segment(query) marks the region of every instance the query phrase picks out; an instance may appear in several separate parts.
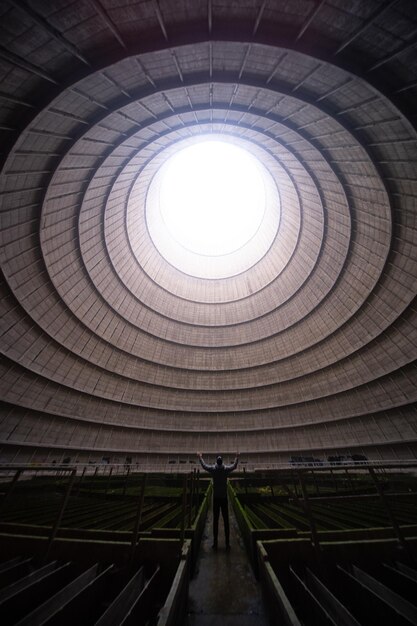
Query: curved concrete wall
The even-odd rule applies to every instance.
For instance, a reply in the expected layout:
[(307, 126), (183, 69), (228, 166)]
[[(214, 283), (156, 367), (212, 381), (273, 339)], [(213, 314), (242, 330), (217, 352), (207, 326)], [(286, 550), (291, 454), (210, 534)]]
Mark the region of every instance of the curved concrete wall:
[[(107, 0), (74, 2), (1, 2), (0, 90), (2, 147), (0, 241), (1, 283), (1, 460), (129, 460), (157, 464), (192, 459), (196, 450), (233, 454), (237, 449), (253, 464), (287, 461), (291, 455), (365, 454), (371, 458), (408, 458), (417, 455), (416, 374), (417, 337), (415, 300), (417, 281), (416, 175), (417, 141), (415, 112), (417, 57), (412, 37), (415, 19), (412, 1), (313, 3), (309, 0), (239, 3), (154, 0), (124, 4)], [(268, 171), (266, 220), (250, 244), (254, 261), (246, 268), (237, 255), (228, 272), (210, 274), (216, 263), (199, 259), (199, 271), (184, 273), (166, 261), (149, 234), (146, 209), (150, 184), (167, 158), (181, 147), (211, 135), (249, 149)]]

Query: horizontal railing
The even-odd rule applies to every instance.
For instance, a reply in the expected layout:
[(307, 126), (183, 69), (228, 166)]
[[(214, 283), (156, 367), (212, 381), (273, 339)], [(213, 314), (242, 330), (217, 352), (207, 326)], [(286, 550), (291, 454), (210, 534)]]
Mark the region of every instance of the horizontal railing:
[[(57, 464), (32, 462), (33, 463), (6, 463), (0, 464), (0, 473), (24, 469), (25, 473), (44, 470), (48, 472), (54, 471), (58, 472), (75, 469), (77, 473), (84, 472), (89, 475), (96, 473), (103, 474), (112, 470), (114, 474), (124, 474), (128, 471), (132, 473), (163, 474), (187, 474), (200, 467), (198, 462), (189, 462), (173, 464), (169, 463), (154, 463), (150, 462), (138, 463), (104, 463), (100, 462), (94, 463), (55, 463)], [(272, 462), (250, 462), (240, 461), (237, 472), (245, 471), (252, 473), (297, 469), (309, 469), (320, 470), (370, 467), (403, 469), (417, 467), (417, 458), (412, 458), (401, 460), (376, 460), (331, 462), (327, 461), (315, 462), (311, 461), (278, 463)]]

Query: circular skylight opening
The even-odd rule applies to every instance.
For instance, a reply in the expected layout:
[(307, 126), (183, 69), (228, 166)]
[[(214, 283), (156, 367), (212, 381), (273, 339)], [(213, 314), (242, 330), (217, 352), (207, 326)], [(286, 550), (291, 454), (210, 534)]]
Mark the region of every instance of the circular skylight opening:
[[(213, 133), (207, 136), (186, 139), (177, 144), (172, 144), (148, 165), (149, 172), (153, 172), (144, 200), (146, 231), (156, 249), (167, 262), (182, 272), (197, 277), (211, 279), (228, 278), (246, 271), (260, 260), (267, 252), (276, 236), (280, 220), (280, 203), (278, 189), (273, 177), (262, 161), (265, 155), (262, 149), (241, 138), (229, 140), (222, 135)], [(128, 227), (132, 234), (132, 246), (141, 265), (145, 263), (143, 243), (135, 249), (134, 224), (140, 224), (143, 185), (141, 181), (149, 176), (148, 171), (144, 170), (132, 189), (129, 200)], [(254, 156), (253, 152), (260, 154), (261, 158)]]
[(193, 253), (206, 256), (215, 256), (228, 255), (241, 248), (257, 233), (264, 215), (266, 200), (264, 180), (256, 159), (247, 151), (230, 143), (213, 140), (207, 140), (186, 147), (171, 157), (165, 165), (159, 188), (159, 206), (162, 220), (171, 236), (180, 246)]

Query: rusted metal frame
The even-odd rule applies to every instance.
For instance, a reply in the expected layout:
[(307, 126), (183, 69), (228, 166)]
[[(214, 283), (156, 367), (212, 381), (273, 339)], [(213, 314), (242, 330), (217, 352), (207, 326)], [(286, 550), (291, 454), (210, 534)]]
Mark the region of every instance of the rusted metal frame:
[(20, 477), (24, 470), (20, 468), (15, 472), (15, 473), (12, 480), (11, 481), (8, 489), (1, 501), (0, 504), (0, 512), (4, 510), (7, 503), (7, 502), (11, 496)]
[(326, 0), (320, 0), (310, 13), (298, 34), (295, 40), (296, 41), (297, 41), (301, 38), (308, 28), (320, 10), (323, 5), (325, 4)]
[(387, 498), (376, 475), (373, 467), (368, 467), (368, 470), (379, 496), (386, 511), (390, 520), (392, 526), (397, 536), (399, 542), (403, 548), (407, 550), (407, 546), (405, 538), (400, 526), (399, 525)]
[(397, 0), (389, 0), (384, 6), (380, 7), (375, 11), (365, 20), (363, 24), (359, 29), (355, 29), (355, 32), (338, 47), (334, 54), (337, 55), (349, 45), (356, 39), (370, 26), (386, 11), (399, 1)]
[(77, 470), (75, 468), (70, 471), (70, 476), (68, 484), (65, 495), (56, 519), (51, 531), (43, 557), (44, 563), (48, 558), (50, 550), (58, 532), (65, 510), (68, 503), (69, 499), (76, 477)]
[(181, 547), (183, 546), (185, 537), (185, 522), (187, 502), (187, 484), (188, 476), (186, 473), (183, 477), (183, 486), (182, 501), (181, 524), (180, 539), (180, 543)]
[(27, 15), (30, 19), (51, 36), (54, 40), (58, 42), (69, 52), (86, 65), (91, 66), (88, 61), (75, 46), (71, 43), (43, 17), (39, 14), (25, 2), (21, 0), (8, 0), (13, 6)]
[(143, 478), (140, 493), (138, 501), (138, 505), (136, 515), (135, 522), (132, 534), (131, 546), (129, 560), (129, 566), (131, 567), (133, 563), (139, 533), (142, 514), (145, 496), (147, 481), (147, 474), (143, 474)]
[(307, 489), (305, 484), (303, 472), (299, 470), (297, 472), (303, 497), (303, 507), (309, 523), (311, 532), (312, 542), (316, 550), (320, 550), (320, 546), (318, 534), (313, 514), (311, 508), (308, 496)]

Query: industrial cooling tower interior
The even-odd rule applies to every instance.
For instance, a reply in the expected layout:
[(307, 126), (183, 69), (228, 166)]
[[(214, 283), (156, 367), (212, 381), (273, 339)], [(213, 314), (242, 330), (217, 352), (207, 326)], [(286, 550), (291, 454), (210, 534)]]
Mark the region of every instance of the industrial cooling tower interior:
[[(299, 457), (325, 459), (332, 455), (376, 461), (399, 461), (417, 458), (416, 378), (417, 330), (417, 132), (417, 17), (415, 0), (239, 0), (1, 0), (0, 5), (0, 108), (1, 416), (1, 463), (128, 463), (147, 469), (189, 469), (199, 450), (208, 458), (220, 453), (229, 461), (237, 452), (248, 469), (280, 467)], [(190, 203), (182, 226), (171, 212), (172, 190), (166, 186), (167, 173), (175, 158), (190, 154), (188, 164), (176, 173), (179, 209)], [(191, 240), (186, 228), (200, 209), (206, 211)], [(251, 193), (246, 165), (258, 183), (258, 196)], [(230, 184), (215, 195), (219, 178)], [(244, 204), (250, 221), (242, 232)]]

